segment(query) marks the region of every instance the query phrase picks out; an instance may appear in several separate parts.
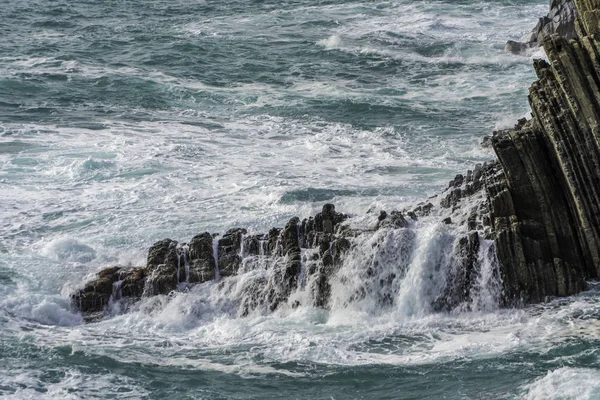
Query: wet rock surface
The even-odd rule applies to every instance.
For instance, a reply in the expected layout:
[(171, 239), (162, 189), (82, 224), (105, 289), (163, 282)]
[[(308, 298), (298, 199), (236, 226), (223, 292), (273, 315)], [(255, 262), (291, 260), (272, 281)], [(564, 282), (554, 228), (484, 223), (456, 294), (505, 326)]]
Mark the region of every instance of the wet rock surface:
[(147, 268), (139, 268), (114, 266), (105, 269), (99, 272), (96, 279), (86, 283), (82, 289), (72, 295), (72, 299), (79, 310), (95, 318), (102, 313), (111, 300), (118, 298), (127, 297), (137, 301), (143, 296), (146, 279)]
[(170, 239), (165, 239), (154, 244), (149, 250), (146, 271), (148, 278), (145, 287), (144, 292), (148, 295), (167, 293), (173, 290), (177, 287), (178, 282), (179, 257), (177, 249), (178, 243)]
[(244, 237), (248, 231), (242, 228), (234, 228), (225, 233), (222, 238), (218, 239), (216, 251), (218, 260), (217, 259), (220, 276), (232, 276), (237, 274), (239, 268), (243, 258), (242, 250), (243, 250)]
[[(77, 308), (86, 314), (101, 313), (111, 301), (126, 298), (135, 301), (141, 298), (170, 293), (193, 285), (210, 281), (219, 281), (237, 275), (246, 257), (255, 263), (257, 259), (269, 259), (269, 267), (277, 272), (269, 280), (259, 281), (243, 289), (247, 294), (241, 308), (243, 314), (256, 307), (264, 306), (273, 311), (298, 287), (300, 274), (319, 275), (317, 288), (318, 305), (325, 305), (329, 286), (326, 281), (331, 274), (334, 263), (339, 263), (344, 252), (351, 244), (339, 234), (342, 222), (349, 217), (336, 211), (333, 204), (325, 204), (321, 213), (307, 219), (292, 218), (284, 228), (273, 228), (266, 234), (248, 235), (244, 228), (231, 229), (221, 236), (206, 232), (195, 236), (187, 244), (168, 239), (161, 240), (150, 247), (146, 267), (136, 268), (115, 266), (100, 271), (95, 278), (71, 296)], [(310, 271), (303, 271), (303, 249), (315, 249), (315, 257), (320, 265), (312, 264)], [(405, 224), (402, 214), (392, 211), (389, 223), (399, 226)]]
[(533, 30), (520, 41), (509, 40), (506, 44), (505, 51), (515, 54), (520, 54), (531, 48), (542, 47), (544, 39), (552, 35), (557, 35), (568, 40), (575, 38), (576, 34), (575, 23), (578, 14), (575, 0), (551, 0), (549, 11), (547, 15), (539, 19)]
[(600, 197), (598, 191), (600, 180), (600, 138), (598, 128), (600, 117), (600, 79), (598, 58), (600, 45), (597, 39), (599, 20), (599, 6), (596, 2), (576, 1), (580, 16), (576, 22), (576, 36), (570, 40), (558, 35), (546, 36), (543, 42), (549, 61), (537, 60), (534, 64), (538, 79), (531, 87), (529, 97), (533, 118), (528, 121), (522, 121), (512, 130), (496, 132), (492, 139), (493, 147), (502, 166), (503, 174), (499, 175), (496, 186), (488, 195), (491, 207), (491, 220), (505, 284), (505, 301), (509, 303), (517, 301), (533, 302), (542, 300), (548, 296), (565, 296), (584, 290), (586, 279), (595, 279), (599, 276), (600, 260)]
[[(217, 272), (214, 248), (214, 238), (210, 233), (206, 232), (195, 236), (190, 240), (188, 247), (189, 251), (188, 255), (184, 254), (186, 249), (184, 247), (183, 262), (184, 270), (189, 267), (189, 273), (184, 280), (181, 271), (181, 261), (179, 262), (180, 278), (180, 282), (195, 283), (202, 283), (214, 279)], [(186, 262), (190, 264), (186, 267)]]

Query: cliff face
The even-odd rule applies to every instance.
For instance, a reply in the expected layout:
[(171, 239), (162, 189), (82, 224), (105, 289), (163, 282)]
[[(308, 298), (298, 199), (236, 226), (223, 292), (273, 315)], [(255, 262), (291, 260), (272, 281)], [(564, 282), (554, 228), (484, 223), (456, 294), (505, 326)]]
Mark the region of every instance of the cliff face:
[[(186, 290), (192, 285), (210, 281), (218, 282), (217, 290), (225, 291), (235, 302), (239, 315), (243, 316), (256, 309), (269, 313), (284, 304), (294, 307), (300, 304), (327, 308), (332, 303), (346, 304), (367, 298), (376, 307), (386, 307), (402, 301), (414, 302), (417, 291), (419, 307), (434, 310), (465, 310), (482, 308), (491, 301), (509, 306), (542, 301), (551, 296), (567, 296), (584, 290), (586, 280), (600, 278), (600, 41), (600, 0), (577, 0), (576, 37), (545, 36), (543, 44), (550, 62), (537, 60), (534, 64), (538, 79), (531, 87), (529, 97), (533, 119), (519, 121), (514, 129), (494, 133), (491, 143), (499, 159), (456, 177), (442, 195), (408, 210), (371, 214), (366, 228), (350, 227), (346, 215), (336, 212), (333, 205), (325, 205), (321, 213), (302, 221), (293, 217), (284, 228), (274, 228), (265, 234), (247, 235), (245, 229), (232, 229), (221, 236), (203, 233), (182, 244), (166, 238), (150, 248), (146, 268), (113, 267), (105, 269), (72, 296), (75, 306), (89, 316), (101, 316), (112, 301), (134, 302), (144, 297)], [(423, 286), (409, 293), (403, 280), (417, 268), (419, 277), (413, 283)], [(335, 297), (332, 292), (335, 285), (344, 287)], [(437, 240), (434, 246), (423, 245), (428, 240)], [(426, 237), (418, 237), (424, 228)]]
[(495, 133), (491, 142), (503, 169), (503, 174), (488, 192), (492, 225), (505, 288), (505, 302), (510, 304), (516, 301), (533, 302), (542, 300), (547, 296), (565, 296), (579, 292), (584, 288), (585, 280), (600, 276), (600, 140), (598, 126), (600, 119), (600, 91), (598, 26), (600, 1), (576, 1), (580, 16), (576, 22), (577, 36), (571, 40), (555, 35), (546, 37), (543, 43), (550, 63), (538, 59), (534, 64), (538, 79), (531, 87), (529, 97), (533, 118), (528, 121), (522, 121), (512, 130)]
[(549, 35), (556, 34), (568, 40), (574, 38), (576, 34), (575, 25), (575, 21), (577, 17), (577, 9), (575, 5), (575, 0), (551, 0), (548, 14), (540, 19), (537, 24), (531, 32), (519, 41), (515, 41), (509, 40), (506, 44), (505, 51), (517, 54), (531, 48), (542, 46), (544, 38)]

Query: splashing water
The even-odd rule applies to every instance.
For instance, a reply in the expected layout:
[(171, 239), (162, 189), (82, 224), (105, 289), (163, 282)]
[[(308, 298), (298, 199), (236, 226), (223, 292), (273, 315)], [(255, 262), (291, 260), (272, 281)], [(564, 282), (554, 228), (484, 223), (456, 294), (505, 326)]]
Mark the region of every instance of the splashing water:
[(217, 283), (220, 279), (219, 259), (218, 242), (218, 236), (213, 237), (213, 246), (212, 244), (213, 252), (213, 256), (215, 263), (215, 280)]

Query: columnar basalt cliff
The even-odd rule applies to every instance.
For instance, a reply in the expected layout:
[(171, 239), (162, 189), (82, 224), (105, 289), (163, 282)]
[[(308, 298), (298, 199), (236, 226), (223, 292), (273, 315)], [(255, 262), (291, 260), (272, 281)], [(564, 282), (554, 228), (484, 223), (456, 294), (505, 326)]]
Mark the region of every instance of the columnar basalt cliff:
[(504, 171), (497, 187), (488, 192), (491, 206), (491, 217), (498, 255), (502, 265), (506, 301), (510, 303), (518, 298), (528, 302), (543, 300), (547, 296), (563, 296), (577, 293), (584, 288), (585, 280), (598, 277), (600, 265), (600, 191), (600, 141), (598, 126), (600, 119), (600, 70), (598, 62), (600, 47), (597, 38), (600, 1), (577, 1), (580, 16), (576, 24), (577, 36), (571, 40), (555, 35), (547, 36), (543, 42), (549, 61), (538, 60), (533, 64), (539, 79), (531, 86), (529, 98), (533, 117), (528, 121), (522, 120), (513, 130), (494, 133), (492, 144)]
[[(404, 302), (434, 311), (481, 309), (492, 303), (507, 306), (543, 301), (548, 297), (572, 295), (585, 289), (586, 281), (600, 277), (600, 41), (600, 0), (576, 0), (578, 14), (574, 36), (544, 35), (543, 44), (550, 61), (536, 60), (533, 65), (539, 79), (531, 86), (529, 97), (533, 118), (520, 120), (513, 130), (494, 132), (491, 143), (498, 158), (452, 180), (445, 192), (411, 209), (368, 214), (358, 226), (328, 203), (317, 216), (302, 220), (293, 217), (284, 228), (273, 228), (268, 233), (249, 235), (245, 229), (232, 229), (221, 236), (203, 232), (184, 244), (168, 239), (153, 244), (144, 268), (114, 267), (105, 269), (72, 296), (75, 305), (90, 317), (101, 316), (111, 302), (127, 299), (129, 304), (145, 297), (187, 290), (197, 283), (214, 282), (236, 300), (237, 314), (244, 316), (255, 310), (270, 312), (285, 305), (293, 308), (301, 304), (324, 308), (367, 300), (376, 307), (402, 306)], [(410, 289), (409, 284), (422, 285), (418, 292)]]

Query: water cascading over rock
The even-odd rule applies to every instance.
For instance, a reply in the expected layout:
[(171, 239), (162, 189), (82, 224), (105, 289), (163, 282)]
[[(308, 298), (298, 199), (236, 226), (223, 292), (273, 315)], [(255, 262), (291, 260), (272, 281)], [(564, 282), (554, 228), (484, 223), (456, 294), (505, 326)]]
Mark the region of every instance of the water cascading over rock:
[[(423, 314), (432, 311), (468, 310), (486, 308), (498, 303), (500, 291), (498, 265), (494, 258), (493, 243), (485, 238), (484, 225), (469, 223), (467, 207), (451, 210), (432, 203), (418, 205), (412, 210), (372, 213), (354, 226), (346, 215), (336, 212), (334, 205), (326, 204), (321, 213), (307, 219), (292, 218), (283, 229), (274, 228), (266, 234), (250, 235), (243, 229), (232, 229), (219, 238), (208, 233), (195, 236), (188, 244), (180, 244), (169, 239), (158, 242), (150, 248), (146, 268), (125, 268), (115, 267), (102, 271), (97, 278), (73, 295), (76, 305), (92, 319), (101, 316), (110, 302), (126, 298), (128, 306), (141, 298), (187, 290), (193, 285), (208, 282), (215, 285), (218, 295), (234, 304), (237, 315), (245, 316), (251, 313), (269, 313), (281, 308), (303, 306), (330, 309), (350, 308), (371, 313), (394, 308), (407, 315)], [(478, 210), (484, 196), (474, 196), (468, 200)], [(123, 281), (123, 288), (118, 297), (113, 294), (114, 283)], [(134, 275), (137, 291), (129, 291)], [(479, 182), (483, 175), (479, 174), (474, 182)]]
[(244, 229), (231, 229), (221, 236), (202, 233), (183, 245), (167, 238), (150, 247), (146, 268), (113, 267), (105, 269), (72, 296), (75, 305), (90, 318), (102, 316), (110, 302), (128, 298), (129, 305), (142, 298), (193, 289), (194, 285), (206, 283), (240, 316), (302, 306), (330, 309), (348, 309), (372, 314), (391, 307), (401, 316), (420, 315), (436, 311), (468, 311), (538, 302), (554, 296), (567, 296), (585, 290), (586, 280), (600, 277), (600, 44), (598, 40), (600, 21), (600, 0), (582, 0), (577, 3), (576, 35), (563, 37), (556, 34), (543, 35), (542, 42), (550, 61), (536, 60), (534, 64), (538, 79), (530, 88), (531, 120), (519, 120), (514, 129), (494, 133), (491, 144), (498, 158), (454, 178), (444, 192), (411, 209), (374, 213), (352, 218), (336, 211), (334, 205), (326, 204), (321, 213), (307, 219), (292, 218), (284, 228), (274, 228), (264, 234), (250, 234)]

